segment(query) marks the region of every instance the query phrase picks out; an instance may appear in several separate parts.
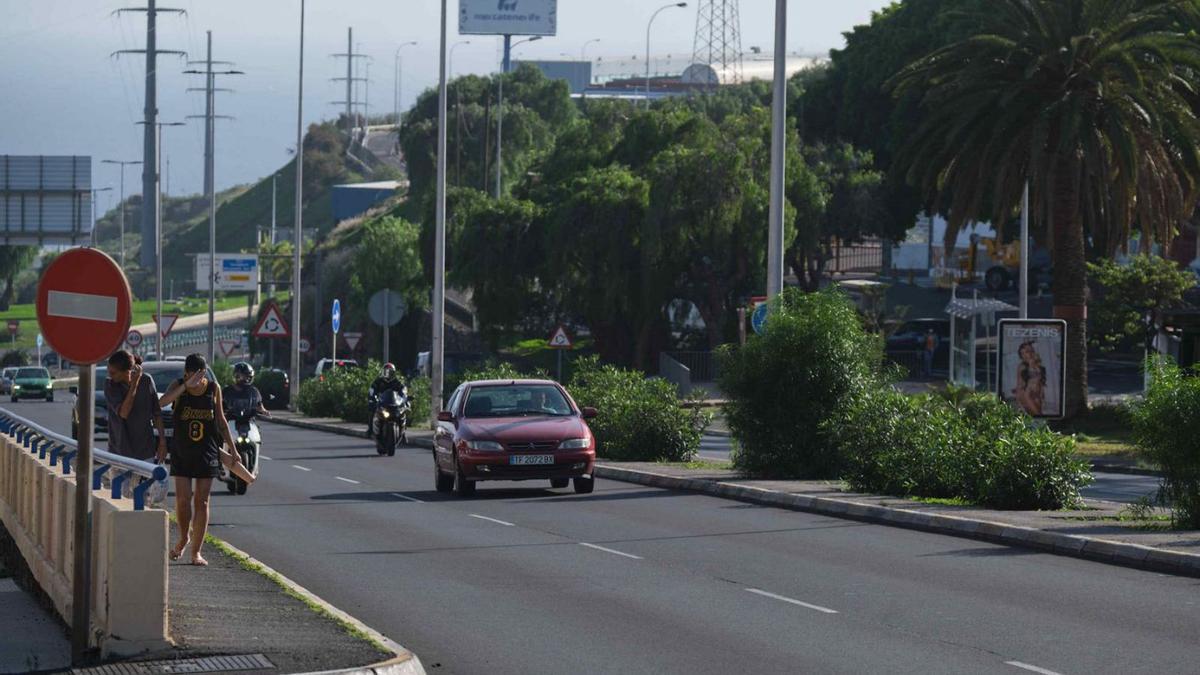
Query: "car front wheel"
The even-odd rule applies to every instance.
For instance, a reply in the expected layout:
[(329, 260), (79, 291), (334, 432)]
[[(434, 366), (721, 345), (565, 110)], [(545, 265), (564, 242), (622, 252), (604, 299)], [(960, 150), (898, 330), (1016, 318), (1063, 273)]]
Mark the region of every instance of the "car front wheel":
[(574, 491), (578, 494), (589, 494), (593, 492), (594, 488), (594, 477), (576, 477), (574, 480)]

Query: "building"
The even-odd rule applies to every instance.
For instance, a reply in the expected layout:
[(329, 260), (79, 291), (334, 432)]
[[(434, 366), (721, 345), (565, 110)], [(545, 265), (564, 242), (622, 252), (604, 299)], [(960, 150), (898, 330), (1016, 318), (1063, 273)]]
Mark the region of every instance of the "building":
[(335, 185), (332, 190), (332, 209), (335, 220), (340, 221), (361, 215), (379, 203), (394, 195), (401, 186), (400, 181), (382, 181), (369, 183)]

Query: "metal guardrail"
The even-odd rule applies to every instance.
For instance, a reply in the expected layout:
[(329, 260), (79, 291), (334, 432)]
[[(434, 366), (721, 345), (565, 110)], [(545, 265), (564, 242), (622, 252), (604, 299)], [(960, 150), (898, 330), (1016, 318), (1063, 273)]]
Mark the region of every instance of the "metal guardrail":
[[(105, 475), (109, 476), (112, 499), (121, 499), (127, 484), (132, 485), (131, 494), (135, 511), (144, 510), (147, 504), (158, 504), (166, 497), (168, 471), (163, 466), (114, 454), (93, 448), (92, 490), (101, 490)], [(71, 474), (73, 461), (77, 453), (76, 441), (51, 431), (0, 407), (0, 432), (11, 437), (41, 459), (49, 459), (51, 467), (60, 467), (63, 475)]]
[[(189, 329), (175, 333), (167, 337), (164, 344), (164, 351), (169, 351), (185, 347), (207, 344), (207, 327), (195, 329)], [(240, 327), (217, 326), (215, 330), (215, 338), (217, 342), (234, 339), (241, 341), (244, 329)], [(157, 351), (157, 341), (155, 336), (151, 335), (146, 337), (139, 349), (148, 353)]]

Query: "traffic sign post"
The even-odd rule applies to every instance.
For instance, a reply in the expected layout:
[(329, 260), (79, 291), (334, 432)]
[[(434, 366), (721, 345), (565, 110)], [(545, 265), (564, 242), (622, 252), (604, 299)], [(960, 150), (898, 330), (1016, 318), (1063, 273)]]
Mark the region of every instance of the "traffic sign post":
[(557, 379), (561, 383), (563, 376), (562, 372), (563, 368), (563, 352), (573, 348), (573, 341), (564, 325), (559, 324), (548, 340), (547, 347), (557, 350)]
[(305, 338), (300, 338), (298, 348), (301, 353), (306, 354), (311, 351), (311, 342)]
[(348, 332), (344, 334), (344, 339), (348, 348), (351, 352), (355, 352), (362, 339), (363, 334), (359, 332)]
[(77, 404), (78, 431), (75, 473), (79, 489), (75, 490), (73, 533), (74, 540), (72, 622), (71, 634), (73, 661), (78, 664), (89, 647), (90, 632), (92, 496), (86, 482), (92, 471), (92, 450), (94, 423), (95, 364), (103, 361), (121, 346), (128, 334), (132, 315), (132, 299), (128, 281), (118, 264), (105, 254), (96, 249), (77, 248), (65, 251), (44, 270), (38, 286), (36, 307), (39, 326), (45, 340), (64, 359), (80, 364)]
[(289, 338), (291, 334), (279, 308), (272, 299), (266, 303), (266, 307), (253, 333), (254, 337), (263, 338), (274, 338), (278, 339)]
[(219, 344), (220, 350), (227, 360), (241, 344), (240, 340), (221, 340)]
[(165, 343), (173, 329), (180, 316), (179, 314), (164, 314), (160, 317), (157, 313), (153, 315), (158, 334), (156, 345), (157, 356), (160, 360), (165, 358)]
[(37, 357), (37, 361), (38, 365), (42, 365), (42, 349), (44, 342), (43, 336), (39, 332), (36, 337)]
[(390, 361), (390, 327), (397, 324), (406, 315), (407, 305), (404, 299), (398, 292), (388, 289), (384, 289), (375, 293), (368, 302), (368, 313), (373, 323), (382, 327), (384, 335), (383, 344), (383, 361), (386, 363)]
[(758, 335), (764, 334), (769, 311), (769, 303), (766, 297), (759, 296), (751, 299), (754, 309), (751, 318), (751, 325), (755, 333)]
[(341, 319), (341, 307), (339, 299), (334, 299), (331, 312), (331, 323), (333, 336), (332, 343), (332, 358), (336, 362), (337, 354), (337, 336), (340, 331)]
[(136, 353), (139, 347), (143, 344), (144, 338), (143, 334), (135, 329), (128, 332), (124, 342)]
[(9, 330), (13, 345), (15, 346), (16, 337), (19, 331), (20, 325), (19, 320), (9, 320), (7, 324), (8, 330)]

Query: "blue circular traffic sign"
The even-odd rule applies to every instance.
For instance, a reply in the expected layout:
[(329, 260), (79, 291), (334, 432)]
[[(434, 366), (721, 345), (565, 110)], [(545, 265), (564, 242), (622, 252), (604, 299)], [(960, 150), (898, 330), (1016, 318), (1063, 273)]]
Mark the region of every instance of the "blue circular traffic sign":
[(333, 302), (331, 319), (332, 323), (332, 329), (334, 334), (338, 334), (340, 332), (341, 312), (340, 301), (336, 298)]
[(754, 311), (751, 318), (752, 328), (756, 334), (761, 335), (765, 332), (765, 328), (768, 315), (769, 307), (769, 303), (762, 303), (757, 306)]

